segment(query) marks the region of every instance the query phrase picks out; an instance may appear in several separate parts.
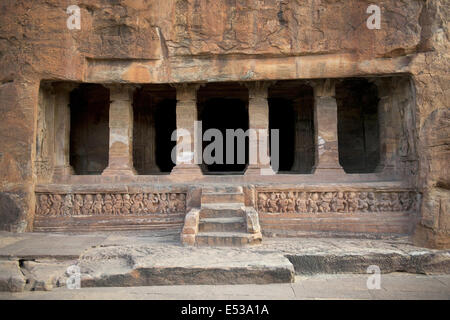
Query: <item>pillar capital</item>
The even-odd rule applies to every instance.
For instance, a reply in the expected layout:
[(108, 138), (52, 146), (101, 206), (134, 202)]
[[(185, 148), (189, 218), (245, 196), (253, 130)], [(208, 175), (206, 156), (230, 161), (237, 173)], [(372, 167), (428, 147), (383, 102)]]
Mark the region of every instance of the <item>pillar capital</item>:
[(335, 95), (335, 86), (338, 81), (334, 79), (320, 79), (316, 80), (312, 80), (311, 79), (310, 84), (314, 89), (314, 93), (315, 97), (334, 97)]
[(276, 82), (274, 81), (253, 81), (251, 82), (244, 82), (244, 85), (248, 88), (249, 94), (249, 99), (261, 98), (262, 99), (267, 99), (268, 95), (268, 88)]
[(176, 97), (177, 101), (196, 101), (197, 99), (197, 90), (203, 85), (200, 83), (173, 83), (175, 84), (171, 84), (171, 86), (176, 88)]
[(136, 85), (128, 84), (116, 83), (113, 83), (109, 84), (105, 84), (104, 86), (109, 89), (110, 93), (110, 100), (113, 101), (128, 101), (133, 100), (133, 95), (137, 87)]

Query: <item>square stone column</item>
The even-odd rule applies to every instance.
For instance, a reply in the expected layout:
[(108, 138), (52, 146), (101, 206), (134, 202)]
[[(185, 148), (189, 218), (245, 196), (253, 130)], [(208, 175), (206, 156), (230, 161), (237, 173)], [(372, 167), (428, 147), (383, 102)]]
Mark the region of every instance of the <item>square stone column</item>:
[(136, 173), (133, 167), (132, 147), (133, 145), (133, 97), (134, 87), (123, 84), (116, 84), (112, 85), (108, 85), (110, 92), (109, 128), (110, 133), (109, 142), (109, 156), (108, 167), (103, 171), (102, 175), (106, 176), (129, 175), (135, 175)]
[[(197, 91), (201, 84), (185, 84), (175, 84), (177, 101), (176, 110), (177, 139), (176, 154), (176, 159), (175, 159), (176, 164), (172, 170), (171, 175), (178, 175), (201, 176), (202, 174), (199, 164), (201, 161), (201, 151), (202, 141), (198, 141), (195, 144), (195, 123), (198, 119), (197, 100)], [(201, 131), (199, 137), (201, 140)]]
[(249, 119), (249, 150), (250, 154), (249, 159), (249, 164), (245, 172), (245, 175), (269, 175), (274, 173), (269, 163), (265, 163), (264, 159), (262, 159), (262, 153), (265, 151), (261, 148), (266, 144), (266, 157), (270, 157), (269, 140), (269, 136), (270, 132), (269, 127), (269, 118), (268, 91), (269, 86), (274, 83), (270, 81), (259, 81), (246, 83), (249, 93), (249, 105), (248, 109)]
[(339, 162), (338, 143), (338, 135), (337, 124), (338, 120), (337, 113), (337, 103), (335, 97), (335, 80), (327, 79), (325, 80), (318, 80), (313, 82), (315, 103), (314, 117), (315, 129), (316, 156), (315, 165), (313, 171), (314, 174), (345, 174), (345, 173)]
[(393, 88), (394, 86), (391, 79), (378, 78), (374, 82), (377, 87), (379, 99), (378, 108), (379, 135), (380, 141), (380, 161), (375, 171), (378, 172), (388, 174), (394, 174), (396, 165), (396, 155), (398, 136), (395, 126), (399, 124), (391, 118), (393, 110)]
[(77, 85), (72, 83), (58, 83), (53, 85), (55, 94), (54, 125), (55, 130), (54, 143), (54, 169), (53, 174), (55, 179), (58, 179), (69, 176), (74, 173), (74, 171), (70, 164), (70, 122), (71, 124), (70, 115), (70, 94), (72, 90), (76, 88)]

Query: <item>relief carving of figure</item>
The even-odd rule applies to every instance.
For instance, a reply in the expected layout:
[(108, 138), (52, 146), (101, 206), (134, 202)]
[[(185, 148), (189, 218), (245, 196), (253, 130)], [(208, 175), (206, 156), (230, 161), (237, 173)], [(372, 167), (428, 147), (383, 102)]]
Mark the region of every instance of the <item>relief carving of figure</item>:
[(346, 211), (347, 203), (343, 192), (339, 191), (335, 196), (332, 201), (331, 204), (331, 208), (333, 212), (344, 212)]
[(279, 199), (278, 201), (276, 193), (271, 193), (270, 197), (267, 201), (269, 212), (274, 213), (279, 212), (278, 205)]
[(410, 196), (409, 192), (404, 192), (400, 194), (400, 201), (402, 208), (403, 211), (409, 211), (412, 209), (413, 201), (411, 197)]
[(368, 208), (369, 212), (378, 212), (377, 203), (375, 195), (373, 192), (369, 192), (368, 195), (367, 204), (368, 202)]
[(367, 199), (367, 193), (365, 192), (361, 192), (359, 196), (358, 203), (358, 210), (362, 212), (368, 212), (369, 207)]
[(131, 213), (137, 215), (138, 215), (142, 214), (143, 210), (143, 197), (145, 197), (141, 194), (135, 194), (133, 197), (132, 201), (133, 203), (131, 207)]
[(391, 205), (391, 203), (390, 198), (388, 193), (383, 193), (382, 192), (380, 201), (378, 205), (379, 211), (390, 211)]
[(70, 194), (66, 194), (64, 198), (64, 201), (62, 213), (65, 216), (70, 216), (72, 213), (73, 204), (72, 195)]
[(284, 213), (286, 213), (288, 210), (288, 200), (285, 193), (283, 191), (280, 195), (279, 204), (280, 209), (279, 212)]
[(62, 210), (63, 201), (61, 195), (57, 194), (56, 194), (51, 197), (51, 201), (52, 205), (50, 211), (50, 215), (55, 215), (53, 216), (60, 215), (62, 212), (61, 208)]
[(289, 192), (288, 195), (287, 212), (291, 213), (295, 213), (295, 205), (296, 205), (295, 201), (295, 197), (293, 193), (294, 192)]
[(186, 198), (185, 194), (181, 193), (180, 193), (177, 198), (176, 203), (176, 211), (182, 213), (186, 211)]
[(167, 195), (166, 193), (162, 193), (161, 195), (160, 193), (160, 202), (159, 200), (160, 206), (160, 212), (165, 213), (167, 213), (169, 209), (169, 203), (167, 199)]
[(105, 214), (110, 215), (114, 214), (113, 213), (113, 200), (111, 195), (110, 194), (106, 194), (104, 200), (104, 210)]
[(267, 207), (267, 196), (263, 193), (258, 193), (258, 209), (262, 212), (266, 212), (267, 210), (266, 205)]
[(353, 212), (357, 211), (358, 207), (358, 201), (357, 196), (355, 192), (349, 192), (347, 195), (347, 200), (348, 212)]
[(307, 211), (307, 197), (305, 192), (301, 192), (298, 197), (296, 201), (296, 206), (297, 212), (304, 213), (308, 212)]
[(103, 198), (101, 194), (96, 194), (94, 203), (93, 204), (93, 210), (95, 215), (101, 215), (103, 210), (103, 204), (104, 206)]
[(319, 212), (325, 213), (330, 211), (330, 204), (332, 200), (333, 196), (331, 192), (324, 192), (326, 193), (321, 193), (320, 200), (318, 203), (318, 206)]
[(48, 215), (50, 212), (50, 201), (48, 196), (44, 194), (42, 194), (41, 196), (40, 194), (39, 201), (38, 214), (41, 215)]
[(177, 195), (174, 193), (170, 194), (169, 193), (169, 197), (168, 212), (171, 213), (175, 213), (177, 211), (176, 207)]
[(116, 194), (114, 198), (113, 211), (114, 215), (120, 215), (122, 210), (123, 203), (122, 196), (121, 194)]
[(149, 202), (147, 207), (149, 212), (151, 213), (155, 213), (158, 212), (159, 204), (159, 200), (157, 195), (155, 194), (148, 195), (149, 199)]
[(88, 215), (92, 212), (93, 206), (93, 198), (91, 194), (86, 194), (85, 197), (83, 205), (82, 210), (83, 215)]
[(391, 194), (391, 205), (392, 211), (400, 211), (402, 210), (402, 206), (399, 200), (399, 196), (398, 193), (394, 192), (392, 193)]
[(311, 213), (317, 213), (319, 209), (318, 204), (319, 197), (318, 193), (314, 192), (315, 193), (311, 193), (308, 202), (308, 211)]
[(81, 215), (82, 213), (82, 209), (84, 202), (82, 195), (78, 194), (74, 196), (75, 197), (73, 209), (73, 214), (76, 215)]
[(130, 214), (131, 206), (132, 206), (131, 199), (129, 194), (124, 194), (123, 196), (122, 211), (121, 209), (122, 214), (126, 214), (124, 215)]

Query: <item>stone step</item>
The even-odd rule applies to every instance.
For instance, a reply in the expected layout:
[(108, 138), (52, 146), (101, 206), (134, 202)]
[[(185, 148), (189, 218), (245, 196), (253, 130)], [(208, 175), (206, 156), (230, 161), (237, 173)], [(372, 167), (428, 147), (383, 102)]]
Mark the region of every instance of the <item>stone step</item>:
[(251, 234), (244, 232), (199, 232), (196, 236), (196, 242), (197, 246), (241, 246), (253, 244), (260, 244), (262, 239), (261, 234)]
[(225, 218), (222, 217), (218, 218), (206, 218), (200, 219), (199, 226), (199, 232), (225, 232), (230, 231), (241, 232), (245, 232), (247, 231), (245, 218), (241, 217), (227, 217)]
[(244, 194), (241, 192), (233, 192), (223, 193), (219, 192), (215, 193), (210, 192), (212, 193), (202, 193), (201, 199), (201, 203), (203, 204), (212, 203), (244, 203)]
[(223, 185), (219, 186), (215, 185), (213, 186), (207, 186), (202, 188), (202, 193), (241, 193), (244, 191), (243, 190), (242, 186), (237, 186)]
[(229, 203), (225, 204), (221, 203), (214, 204), (202, 204), (200, 212), (200, 219), (207, 218), (232, 217), (245, 217), (244, 205), (239, 203)]
[(87, 250), (80, 259), (79, 264), (81, 271), (81, 287), (117, 287), (196, 284), (248, 284), (289, 283), (295, 280), (295, 271), (288, 259), (278, 253), (258, 252), (244, 252), (230, 248), (207, 248), (203, 247), (192, 250), (177, 246), (169, 246), (162, 250), (156, 250), (152, 247), (144, 246), (123, 247), (119, 246), (103, 247), (98, 247)]

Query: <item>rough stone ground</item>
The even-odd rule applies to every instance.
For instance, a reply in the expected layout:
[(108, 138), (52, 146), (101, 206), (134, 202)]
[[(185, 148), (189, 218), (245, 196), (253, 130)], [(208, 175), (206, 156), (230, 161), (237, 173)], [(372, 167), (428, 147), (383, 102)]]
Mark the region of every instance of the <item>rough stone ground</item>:
[(394, 273), (381, 276), (381, 288), (370, 290), (366, 288), (367, 275), (344, 274), (330, 275), (297, 276), (295, 283), (258, 285), (197, 285), (175, 286), (117, 287), (109, 287), (83, 288), (75, 290), (64, 288), (58, 288), (51, 291), (29, 291), (18, 293), (12, 293), (0, 292), (0, 299), (40, 299), (44, 300), (63, 299), (118, 299), (155, 300), (159, 299), (168, 300), (201, 300), (206, 299), (217, 300), (265, 300), (280, 299), (284, 300), (301, 299), (347, 299), (370, 300), (387, 299), (401, 300), (414, 299), (427, 300), (431, 299), (450, 300), (450, 275), (418, 275)]
[[(450, 270), (450, 251), (425, 249), (413, 246), (407, 238), (394, 238), (385, 240), (294, 238), (265, 238), (262, 245), (241, 248), (229, 247), (182, 247), (179, 241), (179, 231), (167, 232), (117, 232), (89, 234), (0, 233), (0, 291), (18, 292), (23, 291), (56, 290), (49, 297), (58, 295), (76, 298), (78, 294), (65, 292), (66, 283), (68, 266), (76, 264), (81, 268), (81, 297), (93, 297), (97, 294), (109, 296), (117, 291), (102, 291), (101, 287), (134, 287), (128, 291), (118, 290), (126, 296), (133, 297), (126, 292), (144, 291), (147, 298), (162, 296), (168, 297), (171, 289), (155, 289), (155, 285), (167, 288), (167, 285), (190, 285), (186, 287), (177, 286), (179, 292), (189, 294), (188, 288), (197, 288), (191, 285), (228, 285), (232, 284), (249, 286), (272, 284), (281, 290), (280, 298), (286, 294), (283, 290), (292, 283), (291, 291), (309, 289), (302, 286), (306, 283), (322, 282), (331, 286), (324, 297), (346, 288), (345, 275), (334, 278), (317, 278), (316, 274), (363, 274), (362, 278), (349, 278), (349, 282), (367, 280), (367, 268), (371, 265), (378, 265), (382, 273), (406, 272), (411, 274), (405, 278), (392, 278), (393, 284), (397, 281), (411, 287), (413, 292), (421, 295), (416, 274), (426, 274), (431, 276), (421, 278), (426, 286), (431, 285), (430, 297), (449, 298), (448, 285)], [(364, 281), (362, 288), (366, 292), (359, 298), (377, 298), (376, 293), (368, 294)], [(342, 293), (342, 297), (352, 297), (351, 291)], [(445, 286), (439, 290), (435, 286), (438, 282)], [(134, 289), (139, 286), (152, 286), (147, 289)], [(304, 298), (316, 298), (305, 294), (299, 294)], [(267, 297), (271, 298), (270, 285), (267, 291)], [(323, 296), (318, 287), (317, 297)], [(86, 287), (97, 287), (90, 292)], [(274, 283), (285, 283), (278, 287)], [(395, 275), (382, 275), (388, 278)]]

